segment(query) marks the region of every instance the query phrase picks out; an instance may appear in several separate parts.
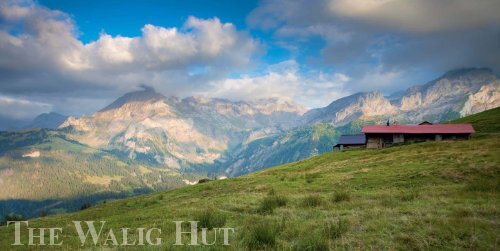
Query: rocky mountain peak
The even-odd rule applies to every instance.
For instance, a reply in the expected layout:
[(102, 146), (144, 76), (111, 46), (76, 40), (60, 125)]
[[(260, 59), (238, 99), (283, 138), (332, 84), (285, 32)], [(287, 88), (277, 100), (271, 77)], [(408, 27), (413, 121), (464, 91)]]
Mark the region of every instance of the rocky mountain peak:
[(156, 92), (154, 88), (147, 86), (144, 85), (140, 86), (143, 89), (141, 90), (127, 93), (119, 98), (109, 105), (98, 112), (103, 112), (115, 109), (120, 107), (124, 105), (125, 104), (133, 102), (154, 102), (159, 100), (166, 99), (166, 97), (160, 93)]

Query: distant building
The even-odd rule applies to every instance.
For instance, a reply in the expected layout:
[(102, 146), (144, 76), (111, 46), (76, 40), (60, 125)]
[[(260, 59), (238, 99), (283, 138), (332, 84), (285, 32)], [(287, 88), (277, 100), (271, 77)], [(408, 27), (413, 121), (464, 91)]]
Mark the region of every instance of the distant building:
[(418, 125), (367, 125), (363, 127), (362, 131), (366, 137), (366, 148), (382, 148), (396, 144), (400, 144), (412, 142), (419, 142), (433, 140), (437, 141), (444, 140), (451, 140), (468, 139), (470, 135), (475, 132), (475, 131), (471, 124), (434, 124), (426, 121)]
[(364, 134), (360, 134), (356, 135), (341, 135), (337, 143), (334, 147), (334, 150), (342, 150), (352, 148), (357, 148), (364, 147), (366, 144), (366, 136)]

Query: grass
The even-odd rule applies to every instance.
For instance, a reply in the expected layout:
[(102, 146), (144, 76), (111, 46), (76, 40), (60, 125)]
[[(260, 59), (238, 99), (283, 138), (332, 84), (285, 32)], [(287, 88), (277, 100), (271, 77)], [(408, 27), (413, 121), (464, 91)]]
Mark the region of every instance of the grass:
[(325, 227), (325, 237), (327, 237), (327, 239), (331, 239), (334, 240), (339, 238), (349, 230), (349, 221), (345, 219), (339, 218), (338, 220), (334, 221), (330, 221), (326, 222)]
[(300, 251), (304, 250), (313, 251), (326, 251), (330, 250), (329, 246), (328, 239), (323, 238), (323, 234), (322, 236), (321, 233), (317, 233), (313, 234), (307, 234), (302, 237), (298, 240), (296, 245), (295, 245), (290, 249)]
[(304, 207), (317, 207), (323, 204), (323, 200), (321, 196), (317, 195), (308, 195), (302, 199), (301, 204)]
[(338, 203), (344, 201), (349, 201), (350, 199), (350, 193), (349, 195), (348, 191), (336, 191), (333, 195), (333, 199), (332, 197), (333, 202)]
[(278, 232), (277, 231), (276, 226), (269, 222), (258, 219), (255, 221), (249, 222), (247, 226), (244, 230), (244, 234), (242, 237), (243, 242), (248, 249), (253, 250), (259, 250), (263, 249), (272, 248), (276, 245)]
[[(197, 220), (209, 227), (235, 227), (235, 234), (230, 236), (231, 246), (226, 247), (219, 244), (212, 249), (247, 250), (367, 250), (496, 250), (499, 245), (498, 231), (500, 224), (500, 134), (491, 132), (489, 136), (454, 142), (430, 142), (392, 147), (380, 150), (362, 150), (328, 153), (297, 162), (286, 164), (237, 178), (218, 180), (187, 187), (98, 204), (86, 210), (73, 213), (48, 216), (30, 221), (30, 227), (61, 227), (65, 228), (63, 237), (65, 249), (81, 249), (79, 239), (71, 224), (75, 220), (86, 220), (107, 221), (103, 230), (126, 228), (145, 228), (158, 227), (162, 229), (163, 246), (157, 250), (175, 249), (175, 221)], [(23, 249), (9, 245), (13, 240), (14, 227), (1, 226), (0, 231), (0, 250)], [(184, 246), (179, 249), (190, 250), (194, 247)], [(494, 123), (499, 124), (500, 117), (496, 116)], [(145, 207), (144, 202), (155, 202)], [(22, 239), (26, 244), (27, 236), (23, 235)], [(41, 246), (35, 249), (50, 248)]]
[(198, 227), (201, 228), (206, 228), (210, 230), (214, 228), (219, 228), (224, 226), (226, 222), (226, 216), (215, 209), (207, 209), (202, 212), (197, 214), (195, 217), (195, 221), (198, 221)]
[(275, 209), (279, 207), (285, 207), (288, 202), (287, 198), (283, 196), (273, 194), (265, 197), (261, 202), (259, 207), (257, 211), (262, 214), (272, 214), (274, 210)]

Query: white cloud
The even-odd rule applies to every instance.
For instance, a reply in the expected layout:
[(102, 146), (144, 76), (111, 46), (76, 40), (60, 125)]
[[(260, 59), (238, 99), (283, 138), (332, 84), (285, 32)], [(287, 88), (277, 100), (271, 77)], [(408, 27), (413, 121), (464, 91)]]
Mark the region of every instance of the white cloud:
[(258, 48), (258, 44), (244, 34), (237, 31), (231, 23), (222, 23), (216, 18), (204, 20), (189, 16), (182, 29), (161, 27), (147, 24), (142, 28), (142, 35), (138, 37), (111, 36), (105, 33), (101, 34), (97, 41), (77, 47), (67, 59), (66, 64), (74, 69), (82, 69), (89, 70), (101, 69), (115, 71), (123, 70), (128, 72), (131, 70), (136, 71), (147, 70), (160, 71), (175, 68), (187, 67), (191, 65), (206, 65), (217, 66), (221, 65), (235, 67), (244, 66), (254, 51)]
[(294, 72), (279, 73), (271, 72), (262, 76), (252, 77), (245, 76), (241, 78), (226, 79), (219, 81), (211, 82), (213, 89), (204, 94), (213, 97), (222, 97), (234, 100), (243, 100), (276, 97), (290, 97), (290, 95), (297, 92), (298, 84), (298, 77)]
[(339, 73), (329, 74), (321, 72), (311, 72), (300, 74), (297, 62), (293, 60), (287, 60), (274, 65), (269, 66), (265, 74), (254, 76), (243, 76), (240, 78), (229, 78), (211, 82), (209, 90), (197, 93), (204, 96), (221, 97), (236, 100), (248, 100), (264, 98), (274, 98), (293, 99), (311, 108), (324, 106), (339, 98), (348, 94), (345, 90), (345, 84), (349, 82), (350, 78), (343, 74)]
[(185, 86), (188, 82), (172, 83), (173, 79), (189, 81), (189, 70), (194, 67), (206, 67), (206, 77), (215, 76), (250, 66), (253, 57), (260, 49), (260, 44), (245, 33), (237, 30), (233, 24), (221, 22), (218, 18), (204, 19), (189, 17), (182, 28), (156, 26), (149, 24), (144, 25), (141, 36), (131, 37), (102, 33), (96, 41), (82, 43), (77, 37), (78, 32), (73, 21), (67, 14), (40, 6), (31, 2), (3, 1), (0, 5), (0, 19), (5, 21), (0, 28), (0, 72), (5, 72), (1, 78), (0, 92), (18, 92), (35, 91), (48, 93), (79, 89), (128, 87), (129, 89), (139, 85), (138, 80), (153, 81), (153, 85), (162, 82), (170, 88), (174, 85)]

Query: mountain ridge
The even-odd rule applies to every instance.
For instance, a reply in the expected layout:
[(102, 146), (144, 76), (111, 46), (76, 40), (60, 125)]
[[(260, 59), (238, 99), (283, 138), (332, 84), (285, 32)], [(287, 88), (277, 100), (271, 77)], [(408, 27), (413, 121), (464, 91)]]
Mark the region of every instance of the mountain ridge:
[[(297, 144), (288, 139), (289, 135), (303, 135), (295, 139), (307, 145), (315, 141), (312, 137), (315, 124), (327, 123), (326, 130), (321, 130), (329, 141), (335, 141), (340, 133), (356, 133), (362, 123), (376, 123), (389, 120), (401, 123), (417, 123), (425, 120), (433, 122), (444, 121), (464, 116), (500, 106), (500, 82), (489, 68), (465, 68), (450, 71), (437, 78), (422, 85), (412, 86), (402, 93), (385, 96), (378, 91), (356, 93), (336, 100), (325, 107), (308, 110), (291, 100), (273, 98), (249, 101), (233, 101), (224, 99), (196, 96), (183, 98), (167, 97), (146, 86), (142, 90), (125, 94), (110, 105), (95, 114), (79, 118), (69, 117), (59, 128), (64, 128), (70, 126), (83, 133), (75, 134), (75, 139), (95, 147), (118, 151), (133, 159), (140, 157), (164, 165), (179, 168), (202, 164), (217, 165), (215, 169), (221, 171), (223, 166), (230, 169), (227, 165), (234, 156), (253, 156), (257, 159), (279, 159), (291, 161), (327, 151), (326, 147), (312, 148), (304, 153), (293, 152), (289, 153), (292, 158), (258, 157), (250, 151), (257, 151), (259, 155), (273, 155), (272, 149), (278, 145), (287, 148), (286, 144)], [(268, 143), (258, 148), (248, 147), (250, 142), (263, 139)], [(256, 168), (268, 166), (258, 162), (248, 163)], [(354, 121), (362, 121), (353, 126)]]

